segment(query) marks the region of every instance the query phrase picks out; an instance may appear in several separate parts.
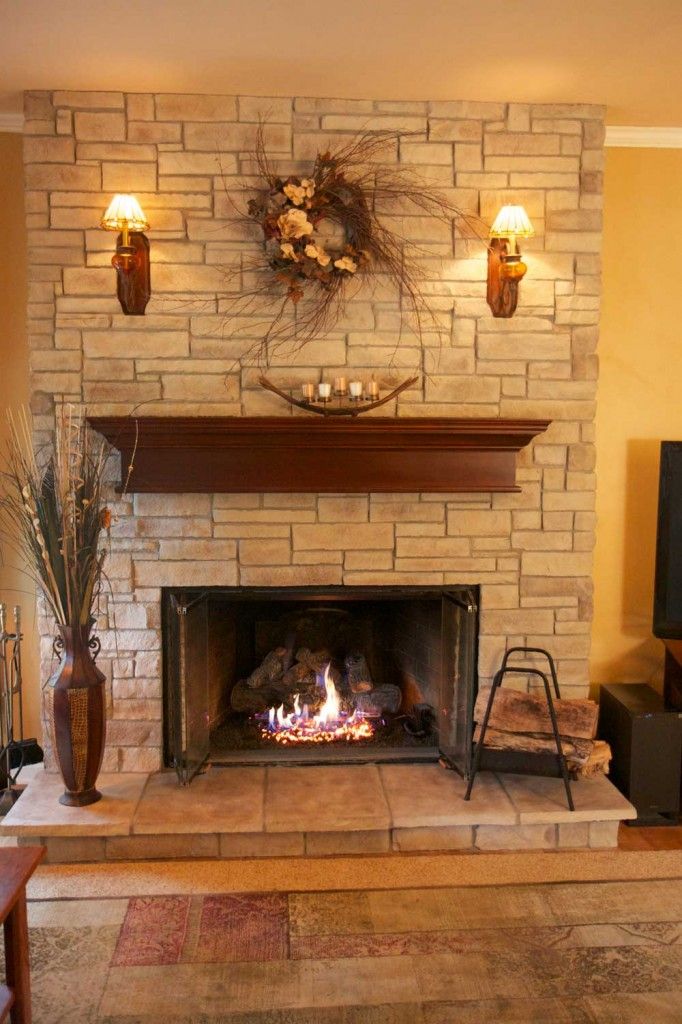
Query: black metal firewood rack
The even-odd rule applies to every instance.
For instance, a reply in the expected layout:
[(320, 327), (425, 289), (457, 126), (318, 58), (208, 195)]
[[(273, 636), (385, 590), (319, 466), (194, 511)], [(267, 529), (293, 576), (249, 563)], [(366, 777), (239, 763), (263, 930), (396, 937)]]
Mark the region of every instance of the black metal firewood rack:
[[(508, 665), (511, 655), (538, 655), (547, 658), (554, 692), (557, 700), (561, 699), (555, 664), (549, 652), (542, 648), (528, 647), (512, 647), (506, 651), (500, 668), (494, 677), (483, 720), (479, 739), (475, 746), (471, 772), (464, 799), (469, 801), (477, 773), (480, 769), (486, 734), (495, 696), (501, 686), (505, 676), (514, 674), (527, 676), (531, 675), (540, 678), (543, 684), (556, 747), (556, 755), (550, 755), (556, 762), (559, 774), (563, 779), (569, 811), (575, 810), (566, 760), (560, 737), (551, 687), (547, 673), (529, 665)], [(525, 763), (524, 772), (528, 774), (547, 774), (546, 771), (533, 772), (529, 762)]]

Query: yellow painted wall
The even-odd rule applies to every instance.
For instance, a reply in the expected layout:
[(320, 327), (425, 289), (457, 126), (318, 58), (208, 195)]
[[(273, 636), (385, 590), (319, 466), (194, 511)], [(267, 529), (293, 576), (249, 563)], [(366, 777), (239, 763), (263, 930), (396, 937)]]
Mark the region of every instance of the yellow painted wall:
[(592, 682), (635, 681), (660, 681), (664, 645), (651, 634), (660, 440), (682, 440), (682, 150), (609, 149), (606, 156), (603, 303), (600, 343), (600, 373), (597, 413), (597, 542), (595, 558), (595, 613), (592, 655)]
[[(7, 436), (6, 410), (28, 403), (29, 388), (28, 373), (28, 350), (26, 334), (26, 240), (23, 187), (22, 140), (20, 135), (0, 132), (0, 209), (2, 213), (2, 243), (0, 247), (0, 448), (4, 452)], [(38, 669), (38, 645), (32, 584), (17, 568), (17, 557), (6, 550), (0, 562), (0, 600), (12, 607), (18, 603), (23, 609), (25, 642), (23, 649), (25, 689), (25, 733), (31, 736), (40, 736), (39, 710), (40, 692)]]

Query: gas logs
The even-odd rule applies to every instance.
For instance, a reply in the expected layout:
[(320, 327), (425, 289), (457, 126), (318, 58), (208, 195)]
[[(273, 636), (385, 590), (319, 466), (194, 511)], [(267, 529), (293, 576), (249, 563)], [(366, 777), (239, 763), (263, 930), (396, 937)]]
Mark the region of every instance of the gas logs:
[(400, 707), (402, 696), (400, 687), (389, 683), (375, 686), (364, 655), (360, 651), (347, 654), (342, 663), (336, 663), (327, 649), (312, 651), (304, 646), (294, 652), (283, 645), (270, 651), (259, 665), (248, 677), (237, 682), (232, 691), (231, 702), (233, 710), (254, 715), (282, 706), (287, 714), (292, 711), (297, 697), (299, 706), (308, 705), (311, 714), (317, 712), (326, 699), (322, 681), (328, 665), (328, 675), (348, 709), (360, 711), (368, 717), (378, 718), (387, 713), (397, 713)]

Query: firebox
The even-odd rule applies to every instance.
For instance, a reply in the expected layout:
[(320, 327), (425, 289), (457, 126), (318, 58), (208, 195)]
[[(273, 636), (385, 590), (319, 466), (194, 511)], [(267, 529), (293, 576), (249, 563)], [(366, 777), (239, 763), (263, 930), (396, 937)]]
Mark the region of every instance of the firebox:
[(164, 753), (167, 766), (175, 767), (182, 782), (187, 783), (204, 763), (229, 764), (430, 761), (443, 757), (466, 776), (469, 770), (476, 682), (479, 595), (477, 587), (336, 587), (248, 588), (242, 587), (164, 588), (162, 602), (164, 646)]

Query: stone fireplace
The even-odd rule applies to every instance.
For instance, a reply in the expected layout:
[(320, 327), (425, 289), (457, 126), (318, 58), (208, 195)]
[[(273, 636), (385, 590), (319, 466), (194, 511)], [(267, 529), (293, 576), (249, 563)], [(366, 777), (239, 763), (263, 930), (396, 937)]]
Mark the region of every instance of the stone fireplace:
[[(281, 171), (305, 169), (320, 147), (371, 127), (412, 133), (390, 155), (451, 192), (454, 202), (490, 222), (503, 202), (523, 203), (537, 232), (523, 247), (528, 269), (514, 318), (494, 319), (486, 303), (485, 246), (426, 217), (406, 217), (402, 228), (424, 247), (427, 284), (441, 334), (426, 332), (419, 346), (402, 321), (399, 299), (387, 291), (355, 294), (331, 334), (279, 358), (267, 373), (281, 388), (338, 375), (376, 376), (381, 388), (416, 371), (421, 380), (382, 412), (400, 419), (435, 417), (550, 419), (550, 427), (517, 455), (517, 493), (442, 491), (404, 488), (395, 493), (297, 492), (294, 479), (288, 492), (114, 493), (119, 468), (112, 464), (112, 509), (115, 515), (107, 564), (109, 583), (99, 603), (100, 664), (108, 679), (108, 741), (104, 770), (143, 773), (170, 763), (164, 696), (169, 659), (164, 655), (162, 623), (171, 591), (241, 590), (244, 601), (257, 590), (313, 589), (335, 595), (358, 588), (423, 588), (439, 594), (477, 587), (480, 614), (476, 670), (480, 684), (489, 682), (507, 645), (522, 643), (547, 648), (556, 659), (564, 696), (584, 696), (587, 690), (594, 516), (594, 412), (600, 271), (603, 110), (592, 106), (270, 97), (165, 95), (52, 91), (26, 94), (25, 180), (29, 251), (29, 324), (33, 411), (38, 439), (51, 427), (56, 403), (72, 402), (96, 416), (286, 416), (287, 408), (258, 385), (258, 369), (240, 361), (244, 346), (231, 338), (224, 319), (225, 265), (252, 252), (254, 240), (235, 217), (229, 195), (250, 171), (248, 152), (261, 115), (268, 117), (268, 148)], [(143, 318), (122, 316), (110, 262), (115, 239), (97, 226), (113, 191), (135, 192), (151, 220), (152, 299)], [(261, 658), (255, 622), (248, 626), (254, 655), (236, 674), (245, 679)], [(44, 674), (51, 660), (52, 624), (42, 622)]]
[(478, 588), (435, 587), (215, 588), (203, 589), (165, 588), (162, 596), (164, 648), (164, 747), (166, 763), (186, 782), (209, 758), (212, 764), (235, 764), (436, 761), (442, 752), (465, 774), (471, 748), (471, 719), (476, 690), (476, 658), (478, 619)]

